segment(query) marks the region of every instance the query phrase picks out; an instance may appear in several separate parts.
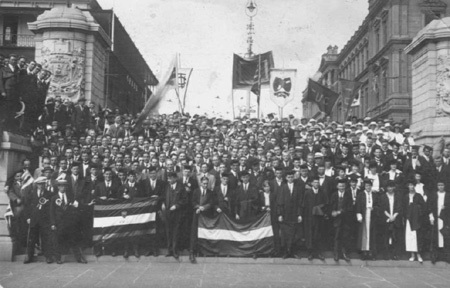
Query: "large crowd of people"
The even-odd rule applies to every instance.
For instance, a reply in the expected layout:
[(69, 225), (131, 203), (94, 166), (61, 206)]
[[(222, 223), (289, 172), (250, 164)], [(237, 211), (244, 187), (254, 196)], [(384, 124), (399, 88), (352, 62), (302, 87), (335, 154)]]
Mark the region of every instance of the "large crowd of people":
[[(26, 247), (26, 263), (34, 262), (37, 245), (48, 262), (62, 263), (61, 254), (71, 248), (78, 262), (86, 263), (82, 250), (92, 246), (92, 217), (95, 204), (110, 199), (155, 198), (158, 212), (156, 237), (144, 241), (104, 246), (94, 245), (94, 254), (99, 257), (103, 254), (141, 257), (141, 253), (158, 256), (160, 249), (167, 248), (167, 255), (178, 258), (180, 250), (187, 249), (194, 264), (198, 255), (196, 223), (199, 213), (210, 217), (224, 212), (235, 221), (245, 221), (263, 213), (270, 212), (274, 238), (273, 257), (299, 258), (306, 254), (309, 259), (324, 259), (324, 251), (333, 251), (335, 260), (350, 260), (351, 253), (358, 252), (363, 260), (386, 259), (396, 260), (406, 255), (408, 260), (423, 262), (425, 253), (432, 262), (449, 261), (450, 193), (450, 149), (444, 146), (440, 149), (416, 145), (407, 125), (387, 119), (353, 118), (343, 123), (332, 122), (329, 116), (320, 120), (302, 118), (297, 124), (293, 116), (277, 120), (271, 113), (264, 119), (243, 118), (231, 120), (188, 114), (149, 115), (141, 122), (142, 117), (107, 108), (100, 111), (95, 103), (87, 103), (82, 97), (76, 104), (58, 97), (45, 100), (38, 85), (22, 87), (26, 83), (38, 83), (50, 74), (32, 73), (40, 66), (33, 62), (16, 67), (14, 54), (1, 69), (3, 86), (2, 96), (7, 98), (13, 93), (32, 106), (28, 116), (25, 108), (25, 130), (32, 134), (34, 155), (39, 155), (39, 163), (30, 158), (23, 161), (22, 166), (6, 185), (12, 211), (11, 234), (20, 247)], [(10, 69), (18, 76), (27, 75), (34, 80), (29, 82), (17, 81), (18, 85), (8, 84)]]

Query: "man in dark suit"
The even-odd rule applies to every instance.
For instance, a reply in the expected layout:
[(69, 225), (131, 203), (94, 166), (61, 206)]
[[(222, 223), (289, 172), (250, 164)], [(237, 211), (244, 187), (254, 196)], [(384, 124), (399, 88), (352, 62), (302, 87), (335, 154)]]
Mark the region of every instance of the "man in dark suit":
[(411, 157), (406, 160), (403, 168), (403, 172), (407, 180), (408, 179), (414, 179), (416, 172), (422, 173), (426, 166), (426, 163), (422, 163), (423, 160), (420, 159), (418, 151), (420, 147), (416, 145), (412, 145), (411, 148)]
[(235, 198), (236, 216), (236, 220), (245, 219), (249, 219), (257, 215), (258, 211), (258, 191), (256, 187), (250, 184), (250, 175), (246, 170), (241, 173), (241, 179), (242, 183), (236, 190)]
[(168, 184), (164, 193), (163, 198), (162, 210), (165, 216), (166, 232), (168, 251), (167, 257), (173, 256), (177, 260), (179, 259), (178, 248), (178, 241), (181, 221), (184, 214), (183, 209), (187, 202), (186, 192), (183, 186), (178, 182), (178, 178), (176, 172), (171, 172), (167, 174), (168, 178)]
[[(112, 174), (112, 170), (109, 168), (105, 168), (104, 175), (103, 173), (104, 180), (100, 181), (95, 181), (96, 183), (94, 187), (95, 191), (93, 199), (96, 199), (93, 201), (97, 202), (105, 201), (109, 199), (114, 199), (119, 198), (119, 184), (113, 179)], [(102, 247), (98, 246), (94, 246), (94, 254), (99, 257), (103, 254)], [(111, 247), (112, 253), (113, 258), (116, 254), (116, 250), (115, 247)], [(89, 211), (90, 218), (93, 218), (92, 212), (89, 206), (85, 208)]]
[(214, 195), (212, 191), (208, 189), (209, 183), (209, 179), (204, 176), (201, 180), (201, 186), (193, 191), (191, 206), (191, 212), (193, 215), (192, 219), (192, 223), (190, 237), (190, 254), (189, 258), (192, 264), (196, 263), (195, 255), (197, 247), (198, 229), (198, 218), (200, 214), (210, 218), (212, 215), (213, 201)]
[(46, 123), (50, 124), (54, 121), (58, 121), (58, 128), (61, 132), (65, 127), (68, 122), (68, 112), (65, 106), (61, 104), (61, 100), (59, 99), (55, 99), (54, 103), (51, 103), (47, 105), (47, 112)]
[(80, 99), (79, 97), (77, 104), (74, 109), (72, 116), (72, 127), (74, 127), (78, 136), (80, 134), (85, 132), (85, 130), (89, 127), (90, 117), (89, 109), (88, 107), (84, 105), (86, 100), (85, 98), (81, 97)]
[(278, 134), (279, 139), (281, 139), (287, 137), (288, 139), (288, 143), (292, 145), (293, 143), (294, 145), (295, 137), (295, 133), (293, 129), (291, 128), (290, 127), (290, 123), (288, 119), (284, 119), (286, 120), (283, 120), (282, 128), (279, 129)]
[(385, 260), (391, 259), (394, 260), (398, 260), (398, 256), (401, 251), (401, 240), (403, 228), (402, 227), (402, 191), (397, 191), (395, 181), (389, 180), (386, 185), (387, 192), (380, 196), (380, 216), (383, 241), (383, 245), (385, 256)]
[(17, 60), (17, 55), (11, 54), (9, 58), (9, 64), (0, 68), (0, 125), (3, 121), (7, 121), (6, 125), (7, 124), (13, 124), (15, 113), (12, 112), (19, 101), (19, 97), (17, 89), (18, 87), (20, 77), (19, 74), (19, 70), (16, 66)]
[[(162, 205), (161, 200), (165, 192), (166, 186), (167, 185), (165, 181), (157, 178), (156, 171), (156, 167), (152, 166), (148, 170), (148, 177), (142, 180), (142, 185), (144, 189), (144, 196), (149, 197), (158, 201), (154, 203), (159, 207)], [(150, 249), (147, 250), (146, 256), (150, 256), (152, 253), (156, 258), (159, 254), (159, 252), (156, 244), (157, 240), (153, 238), (150, 244)], [(159, 239), (161, 238), (160, 231), (163, 231), (162, 222), (160, 216), (158, 212), (156, 219), (157, 235), (155, 236)]]
[(439, 157), (436, 157), (434, 162), (435, 166), (433, 173), (429, 173), (432, 175), (432, 183), (429, 188), (431, 190), (435, 190), (434, 186), (439, 182), (443, 182), (445, 185), (445, 187), (450, 187), (450, 169), (448, 165), (444, 165), (443, 161), (442, 156), (437, 156)]
[(324, 219), (325, 213), (328, 203), (328, 196), (320, 188), (318, 177), (313, 177), (311, 183), (311, 189), (306, 189), (303, 201), (303, 220), (305, 240), (309, 255), (308, 260), (313, 260), (314, 256), (323, 261), (324, 257), (321, 252)]
[(278, 221), (280, 222), (281, 234), (281, 248), (284, 252), (283, 257), (285, 259), (291, 257), (298, 257), (295, 253), (294, 249), (295, 244), (296, 234), (300, 233), (301, 227), (300, 223), (302, 223), (304, 191), (297, 182), (294, 182), (294, 171), (289, 171), (286, 175), (286, 182), (283, 186), (279, 195), (277, 195), (277, 209)]
[(350, 261), (350, 259), (347, 255), (348, 248), (350, 241), (350, 226), (352, 222), (352, 217), (355, 213), (351, 213), (353, 204), (352, 196), (350, 191), (346, 189), (346, 181), (342, 179), (337, 182), (337, 188), (336, 192), (332, 193), (330, 200), (330, 209), (333, 223), (334, 231), (334, 260), (339, 261), (340, 256), (340, 252), (342, 252), (342, 258), (346, 261)]
[[(182, 172), (178, 173), (178, 178), (182, 184), (186, 193), (186, 203), (190, 204), (192, 200), (193, 191), (199, 187), (199, 181), (197, 176), (194, 177), (192, 174), (192, 167), (186, 164), (183, 168)], [(180, 231), (179, 248), (180, 250), (189, 249), (190, 235), (191, 231), (192, 219), (192, 214), (189, 208), (189, 205), (187, 205), (182, 208), (183, 215), (180, 226)], [(196, 175), (200, 175), (200, 173)]]
[(121, 116), (116, 116), (114, 119), (114, 123), (110, 125), (106, 134), (112, 137), (113, 138), (117, 138), (119, 134), (122, 130), (123, 132), (123, 128), (121, 124), (122, 120)]
[(280, 252), (280, 228), (279, 223), (277, 217), (277, 194), (278, 190), (272, 190), (269, 181), (264, 181), (262, 185), (262, 190), (259, 194), (259, 200), (258, 200), (260, 208), (259, 210), (264, 212), (269, 211), (270, 213), (273, 233), (274, 235), (274, 247), (273, 256), (279, 256)]
[(79, 222), (78, 211), (78, 204), (74, 199), (72, 195), (66, 193), (68, 189), (68, 182), (64, 180), (57, 181), (58, 193), (51, 198), (50, 205), (50, 218), (51, 228), (53, 231), (55, 238), (54, 245), (56, 246), (55, 253), (56, 262), (62, 265), (61, 255), (65, 247), (70, 248), (74, 255), (77, 262), (86, 264), (87, 262), (83, 257), (80, 245), (82, 236)]
[[(128, 176), (128, 180), (126, 184), (119, 187), (117, 198), (122, 199), (128, 199), (126, 200), (142, 197), (145, 195), (143, 190), (142, 183), (137, 182), (137, 177), (135, 171), (130, 170), (127, 174)], [(135, 258), (140, 258), (139, 243), (137, 239), (130, 243), (130, 241), (125, 242), (124, 248), (124, 252), (123, 256), (126, 260), (129, 255), (129, 249), (131, 244), (134, 254)]]
[(46, 178), (42, 176), (34, 180), (35, 186), (26, 196), (24, 215), (27, 223), (29, 226), (29, 230), (27, 242), (27, 257), (23, 263), (26, 264), (33, 262), (35, 246), (41, 238), (41, 246), (43, 250), (46, 261), (48, 264), (53, 263), (52, 246), (52, 241), (50, 225), (50, 200), (52, 196), (49, 190), (45, 190)]
[(215, 211), (218, 213), (224, 213), (231, 217), (235, 216), (234, 203), (234, 192), (228, 183), (229, 181), (229, 173), (222, 173), (219, 186), (216, 186), (214, 190), (215, 200)]

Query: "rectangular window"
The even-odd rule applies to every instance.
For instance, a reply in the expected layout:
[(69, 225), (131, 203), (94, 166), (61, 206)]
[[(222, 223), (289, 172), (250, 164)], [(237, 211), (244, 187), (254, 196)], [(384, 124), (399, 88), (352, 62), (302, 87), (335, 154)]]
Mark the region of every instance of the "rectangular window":
[(3, 27), (3, 45), (8, 46), (13, 46), (17, 45), (17, 40), (18, 26), (19, 20), (18, 16), (10, 15), (6, 15), (4, 16)]

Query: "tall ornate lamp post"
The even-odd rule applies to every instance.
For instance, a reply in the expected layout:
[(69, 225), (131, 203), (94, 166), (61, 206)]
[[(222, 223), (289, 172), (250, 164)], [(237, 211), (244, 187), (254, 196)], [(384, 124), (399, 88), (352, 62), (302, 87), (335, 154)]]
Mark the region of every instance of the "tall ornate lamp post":
[(251, 0), (249, 0), (247, 4), (246, 9), (245, 11), (247, 16), (248, 16), (250, 21), (248, 25), (247, 26), (247, 41), (248, 45), (247, 52), (245, 55), (246, 58), (251, 58), (254, 54), (252, 50), (253, 42), (254, 28), (253, 17), (255, 17), (258, 11), (258, 8), (255, 1)]
[[(247, 4), (246, 9), (245, 11), (247, 16), (248, 16), (250, 21), (247, 25), (247, 43), (248, 45), (247, 52), (244, 57), (247, 58), (251, 58), (255, 55), (254, 54), (252, 49), (254, 40), (253, 39), (253, 35), (255, 34), (254, 29), (253, 17), (255, 17), (258, 11), (258, 8), (255, 1), (253, 0), (249, 0)], [(249, 90), (248, 92), (246, 104), (246, 115), (250, 117), (251, 91)]]

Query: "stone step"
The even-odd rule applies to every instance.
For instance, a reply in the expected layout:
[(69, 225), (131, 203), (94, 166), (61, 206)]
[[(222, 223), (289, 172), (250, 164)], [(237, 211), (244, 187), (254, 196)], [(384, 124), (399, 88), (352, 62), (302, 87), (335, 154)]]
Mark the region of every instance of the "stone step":
[[(357, 258), (353, 258), (348, 262), (341, 260), (336, 263), (332, 257), (328, 257), (323, 261), (316, 259), (310, 261), (304, 257), (300, 259), (264, 258), (256, 258), (258, 259), (239, 257), (196, 257), (198, 263), (217, 264), (238, 264), (261, 265), (265, 264), (278, 265), (306, 265), (329, 266), (385, 267), (414, 268), (449, 268), (450, 264), (443, 262), (438, 262), (432, 265), (431, 261), (425, 261), (422, 264), (416, 261), (412, 262), (403, 259), (397, 261), (387, 260), (364, 261)], [(104, 255), (97, 257), (91, 254), (85, 254), (85, 259), (89, 262), (103, 263), (104, 262), (127, 262), (160, 263), (183, 263), (190, 264), (189, 256), (185, 253), (180, 256), (179, 261), (171, 257), (166, 257), (164, 253), (157, 257), (141, 255), (139, 259), (131, 255), (127, 260), (120, 255), (113, 257), (109, 255)], [(75, 262), (74, 256), (70, 254), (63, 256), (63, 262)], [(26, 255), (17, 255), (14, 261), (19, 262), (23, 262)], [(44, 256), (38, 256), (34, 259), (38, 262), (45, 262)]]

